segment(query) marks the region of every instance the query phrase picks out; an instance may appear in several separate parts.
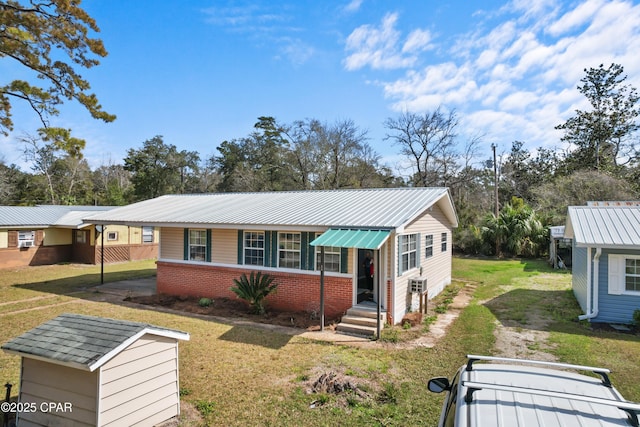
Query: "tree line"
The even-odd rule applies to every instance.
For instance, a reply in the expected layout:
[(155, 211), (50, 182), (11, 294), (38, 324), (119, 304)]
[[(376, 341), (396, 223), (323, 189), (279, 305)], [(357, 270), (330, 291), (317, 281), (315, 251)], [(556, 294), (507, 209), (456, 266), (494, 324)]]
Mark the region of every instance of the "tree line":
[(59, 204), (122, 205), (170, 193), (307, 190), (411, 186), (444, 186), (450, 189), (460, 221), (454, 237), (456, 249), (475, 254), (535, 256), (546, 250), (547, 226), (563, 224), (567, 206), (584, 204), (588, 200), (627, 200), (640, 198), (640, 151), (638, 147), (638, 95), (619, 64), (586, 69), (578, 89), (591, 106), (587, 111), (577, 110), (572, 117), (555, 127), (563, 132), (559, 148), (540, 147), (527, 151), (524, 141), (512, 141), (510, 150), (486, 161), (478, 161), (488, 154), (482, 136), (468, 138), (460, 135), (457, 112), (441, 108), (421, 114), (406, 112), (385, 120), (385, 143), (391, 143), (406, 160), (394, 168), (382, 162), (381, 157), (370, 144), (367, 132), (348, 119), (329, 123), (310, 118), (282, 124), (270, 116), (259, 117), (249, 135), (219, 143), (216, 154), (203, 158), (199, 152), (184, 150), (156, 135), (142, 143), (142, 147), (129, 149), (124, 160), (91, 168), (83, 155), (86, 142), (72, 135), (71, 130), (49, 126), (51, 117), (59, 115), (58, 106), (69, 100), (83, 106), (93, 118), (109, 122), (117, 118), (103, 109), (88, 83), (77, 70), (95, 67), (108, 54), (101, 40), (90, 36), (100, 30), (94, 20), (77, 4), (62, 0), (25, 3), (18, 0), (0, 0), (0, 13), (3, 29), (0, 39), (0, 59), (12, 61), (26, 72), (24, 79), (11, 80), (0, 87), (0, 134), (7, 136), (13, 131), (12, 103), (26, 104), (43, 124), (36, 134), (20, 137), (31, 171), (27, 172), (0, 159), (0, 205)]

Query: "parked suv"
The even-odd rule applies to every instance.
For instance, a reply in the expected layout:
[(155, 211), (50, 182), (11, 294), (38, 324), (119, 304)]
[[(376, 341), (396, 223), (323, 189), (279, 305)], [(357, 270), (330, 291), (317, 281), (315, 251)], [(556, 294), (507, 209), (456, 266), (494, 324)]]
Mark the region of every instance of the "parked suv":
[[(608, 369), (559, 363), (472, 355), (467, 355), (468, 362), (460, 368), (451, 381), (447, 377), (432, 378), (428, 383), (428, 390), (437, 393), (447, 391), (438, 426), (443, 427), (503, 426), (507, 427), (526, 426), (638, 426), (638, 416), (640, 404), (626, 401), (610, 382)], [(590, 373), (586, 375), (574, 371)]]

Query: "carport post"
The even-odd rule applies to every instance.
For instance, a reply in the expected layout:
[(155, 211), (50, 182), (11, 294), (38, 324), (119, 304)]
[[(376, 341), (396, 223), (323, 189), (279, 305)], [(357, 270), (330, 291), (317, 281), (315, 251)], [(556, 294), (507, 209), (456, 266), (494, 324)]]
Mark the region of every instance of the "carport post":
[(320, 313), (321, 331), (324, 331), (324, 287), (325, 283), (324, 282), (325, 278), (324, 273), (325, 269), (324, 265), (324, 261), (325, 249), (323, 245), (320, 248)]

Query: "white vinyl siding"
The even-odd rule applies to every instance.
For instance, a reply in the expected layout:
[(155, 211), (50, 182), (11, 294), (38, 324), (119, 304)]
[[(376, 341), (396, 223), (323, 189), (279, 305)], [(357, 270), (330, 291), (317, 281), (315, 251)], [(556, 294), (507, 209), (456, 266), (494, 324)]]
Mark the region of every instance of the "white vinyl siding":
[(72, 403), (72, 411), (48, 413), (40, 411), (19, 413), (18, 426), (43, 426), (52, 425), (52, 414), (57, 425), (96, 426), (96, 409), (97, 373), (93, 373), (42, 361), (22, 357), (22, 373), (20, 389), (20, 401), (37, 403), (38, 408), (41, 403), (49, 402)]
[(167, 411), (177, 415), (179, 402), (177, 355), (177, 344), (174, 339), (149, 335), (145, 335), (139, 339), (104, 365), (101, 369), (101, 424), (107, 426), (133, 425), (142, 422), (146, 425), (153, 425), (165, 420)]
[(237, 230), (233, 229), (212, 229), (212, 241), (215, 243), (211, 249), (212, 253), (212, 262), (226, 264), (237, 264)]
[(159, 257), (162, 259), (183, 260), (184, 256), (184, 232), (182, 228), (163, 228), (160, 229), (160, 253)]

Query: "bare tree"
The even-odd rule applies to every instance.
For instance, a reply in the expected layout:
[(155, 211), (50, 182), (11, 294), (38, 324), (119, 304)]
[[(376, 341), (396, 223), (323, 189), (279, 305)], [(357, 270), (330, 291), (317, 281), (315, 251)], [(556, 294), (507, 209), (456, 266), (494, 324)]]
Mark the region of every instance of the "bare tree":
[(405, 112), (395, 119), (391, 117), (385, 121), (385, 127), (391, 132), (384, 137), (400, 147), (400, 152), (410, 160), (415, 184), (426, 186), (437, 185), (449, 168), (456, 156), (455, 149), (457, 136), (456, 131), (458, 121), (454, 110), (445, 115), (439, 108), (432, 112), (421, 115), (415, 113)]

